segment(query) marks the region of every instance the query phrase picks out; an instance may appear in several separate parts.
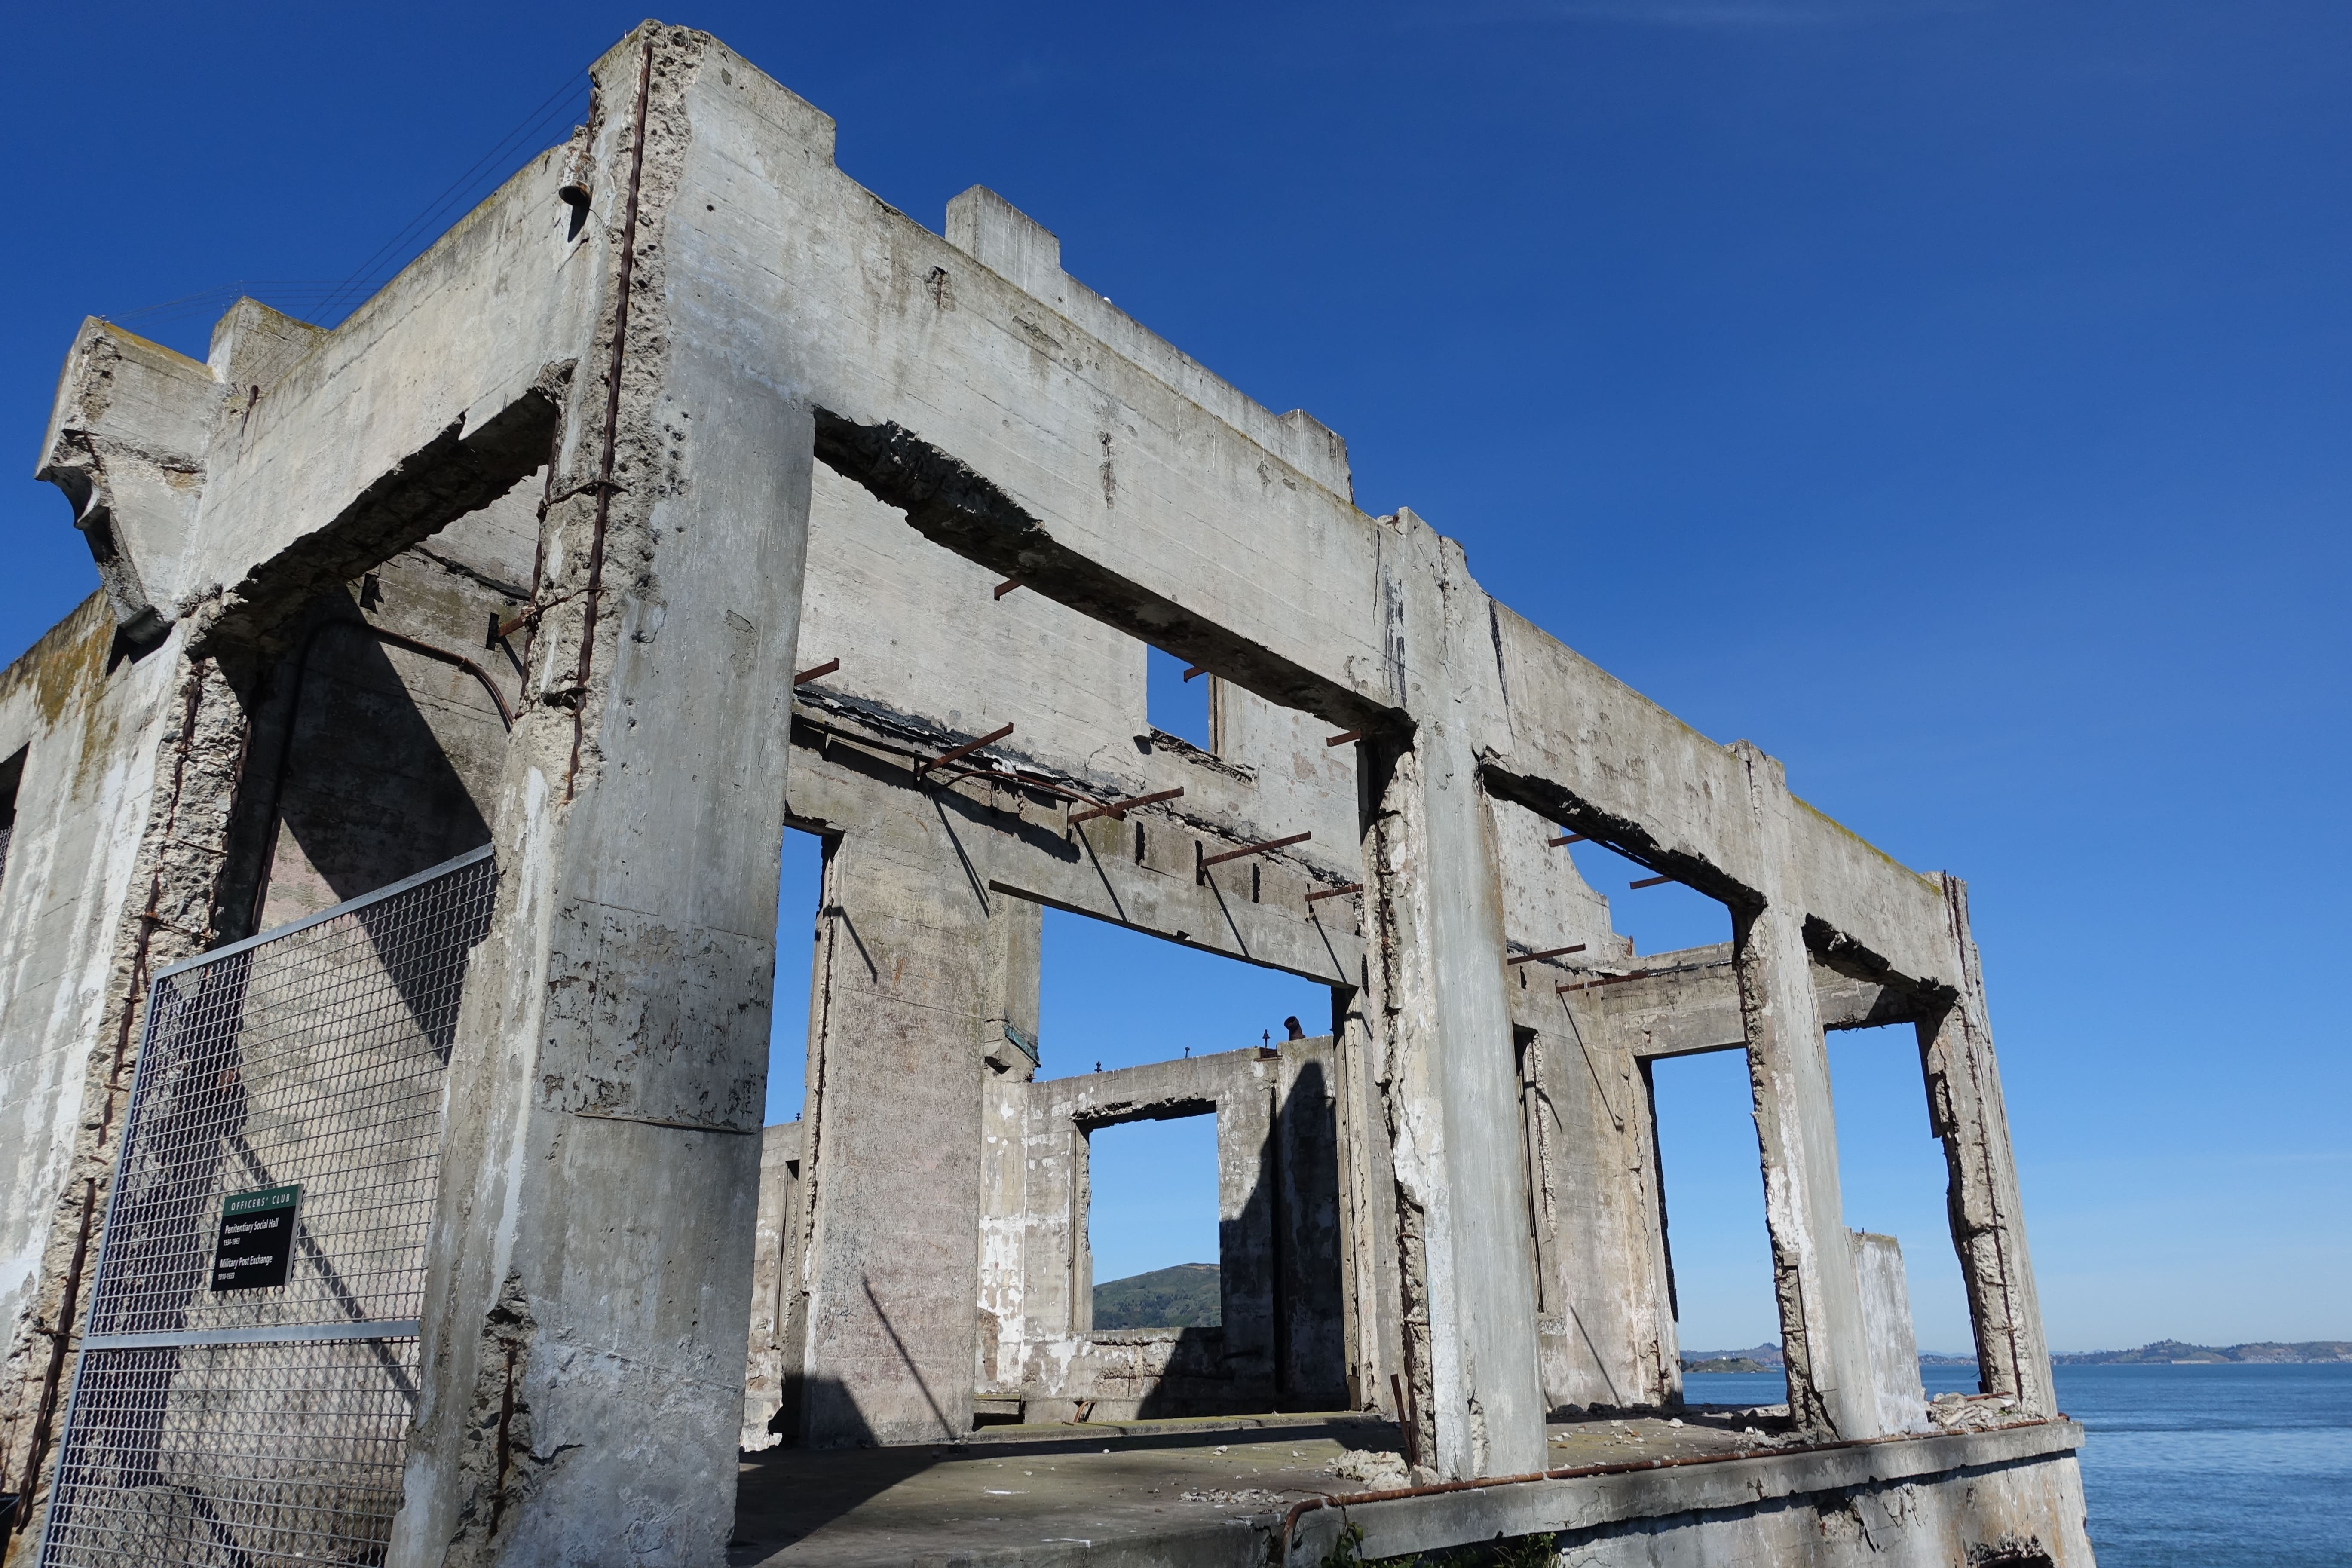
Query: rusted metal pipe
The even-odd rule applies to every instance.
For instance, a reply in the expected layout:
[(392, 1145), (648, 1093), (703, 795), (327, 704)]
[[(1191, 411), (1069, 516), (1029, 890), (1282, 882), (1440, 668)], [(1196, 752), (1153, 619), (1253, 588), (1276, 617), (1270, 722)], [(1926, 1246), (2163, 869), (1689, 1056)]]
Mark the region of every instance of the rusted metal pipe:
[(1650, 878), (1633, 880), (1628, 884), (1630, 889), (1635, 890), (1675, 881), (1677, 879), (1671, 876), (1663, 875)]
[(999, 601), (1010, 593), (1025, 585), (1023, 579), (1015, 576), (1005, 580), (995, 585), (993, 592), (993, 597)]
[(1252, 845), (1210, 856), (1202, 856), (1197, 863), (1202, 868), (1234, 859), (1265, 853), (1311, 839), (1312, 835), (1310, 830), (1277, 839)]
[(1559, 948), (1508, 957), (1506, 965), (1514, 965), (1535, 962), (1585, 951), (1587, 944), (1579, 943)]
[(1192, 666), (1183, 670), (1182, 680), (1188, 683), (1195, 678), (1203, 674), (1209, 673), (1205, 667), (1196, 666)]
[(1577, 843), (1589, 841), (1587, 836), (1577, 834), (1568, 834), (1547, 840), (1547, 847), (1564, 847)]
[(1309, 903), (1363, 891), (1363, 884), (1355, 881), (1339, 888), (1312, 891), (1306, 895), (1305, 901)]
[(1185, 794), (1184, 787), (1178, 787), (1129, 798), (1072, 813), (1068, 819), (1069, 826), (1074, 826), (1094, 818), (1107, 816), (1123, 819), (1127, 811), (1131, 808), (1181, 797)]
[(837, 658), (795, 674), (793, 680), (794, 687), (804, 684), (836, 671), (841, 668), (842, 661)]
[(1362, 740), (1367, 732), (1363, 728), (1346, 731), (1328, 737), (1326, 742), (1327, 748), (1333, 748), (1345, 744), (1349, 744)]
[(501, 692), (485, 669), (468, 658), (368, 622), (367, 628), (378, 640), (454, 665), (474, 678), (489, 695), (501, 719), (503, 727), (510, 732), (515, 716)]

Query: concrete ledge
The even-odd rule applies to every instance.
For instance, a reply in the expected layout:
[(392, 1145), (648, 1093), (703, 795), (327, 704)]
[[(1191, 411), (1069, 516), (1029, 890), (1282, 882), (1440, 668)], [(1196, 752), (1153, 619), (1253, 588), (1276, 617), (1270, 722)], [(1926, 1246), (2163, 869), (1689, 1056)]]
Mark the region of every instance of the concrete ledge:
[(1350, 1412), (1332, 1412), (1056, 1423), (1011, 1424), (978, 1428), (962, 1439), (968, 1445), (1045, 1443), (1059, 1440), (1081, 1443), (1110, 1438), (1132, 1439), (1157, 1436), (1193, 1436), (1231, 1432), (1285, 1436), (1330, 1436), (1362, 1443), (1375, 1438), (1391, 1445), (1397, 1439), (1394, 1423), (1379, 1415)]
[(1289, 1563), (1321, 1563), (1349, 1523), (1362, 1528), (1360, 1556), (1375, 1559), (1511, 1537), (1600, 1528), (1632, 1520), (1746, 1508), (1783, 1499), (1926, 1479), (1961, 1471), (2011, 1466), (2074, 1452), (2084, 1437), (2080, 1425), (2064, 1418), (1987, 1432), (1901, 1438), (1822, 1450), (1666, 1466), (1602, 1476), (1517, 1483), (1316, 1510), (1300, 1517), (1291, 1532)]

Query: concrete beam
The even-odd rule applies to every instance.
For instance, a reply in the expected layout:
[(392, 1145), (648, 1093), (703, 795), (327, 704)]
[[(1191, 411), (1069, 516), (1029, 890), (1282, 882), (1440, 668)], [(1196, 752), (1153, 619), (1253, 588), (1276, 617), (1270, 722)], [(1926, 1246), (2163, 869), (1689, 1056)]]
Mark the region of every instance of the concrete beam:
[[(1648, 1059), (1740, 1048), (1745, 1045), (1731, 944), (1722, 944), (1643, 956), (1628, 962), (1651, 970), (1647, 975), (1608, 983), (1560, 996), (1559, 1004), (1585, 1024), (1621, 1042), (1636, 1058)], [(1891, 985), (1844, 974), (1815, 958), (1810, 964), (1817, 1012), (1824, 1029), (1832, 1031), (1917, 1022), (1942, 1011), (1915, 994)], [(1540, 984), (1584, 984), (1583, 975), (1547, 966), (1540, 969)]]

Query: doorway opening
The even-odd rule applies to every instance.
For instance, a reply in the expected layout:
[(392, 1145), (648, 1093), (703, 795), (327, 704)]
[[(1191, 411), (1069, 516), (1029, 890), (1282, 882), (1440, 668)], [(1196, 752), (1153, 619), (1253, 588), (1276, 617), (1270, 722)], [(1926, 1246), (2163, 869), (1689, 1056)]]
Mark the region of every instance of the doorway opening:
[(764, 1121), (770, 1126), (801, 1120), (804, 1101), (810, 1014), (817, 921), (823, 900), (825, 845), (822, 836), (786, 826), (780, 855), (774, 972)]
[(1750, 1081), (1744, 1051), (1736, 1048), (1653, 1059), (1648, 1063), (1658, 1144), (1669, 1269), (1685, 1399), (1692, 1404), (1765, 1405), (1786, 1400), (1786, 1382)]
[(1087, 1224), (1095, 1330), (1216, 1328), (1222, 1325), (1220, 1215), (1215, 1116), (1211, 1114), (1100, 1125), (1087, 1132)]
[(1978, 1369), (1966, 1292), (1949, 1236), (1945, 1155), (1929, 1121), (1916, 1026), (1901, 1024), (1832, 1031), (1827, 1037), (1835, 1117), (1843, 1213), (1848, 1229), (1897, 1238), (1926, 1394), (1977, 1392)]

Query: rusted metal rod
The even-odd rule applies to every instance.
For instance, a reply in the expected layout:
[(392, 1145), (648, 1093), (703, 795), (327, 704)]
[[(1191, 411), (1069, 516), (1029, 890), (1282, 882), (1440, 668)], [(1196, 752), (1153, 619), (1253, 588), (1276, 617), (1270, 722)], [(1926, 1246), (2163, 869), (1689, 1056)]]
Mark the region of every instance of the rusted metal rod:
[(842, 661), (837, 657), (811, 668), (798, 672), (793, 679), (794, 687), (807, 683), (836, 671), (841, 668)]
[(1600, 977), (1587, 982), (1559, 984), (1556, 989), (1558, 993), (1562, 994), (1605, 985), (1650, 977), (1654, 972), (1645, 969), (1632, 971), (1622, 974)]
[(1587, 944), (1578, 943), (1555, 949), (1508, 957), (1506, 965), (1513, 965), (1539, 961), (1585, 951)]
[(1183, 670), (1182, 680), (1189, 683), (1193, 679), (1203, 674), (1209, 673), (1205, 667), (1196, 666), (1192, 666)]
[(1312, 834), (1308, 831), (1274, 840), (1248, 846), (1211, 856), (1202, 856), (1197, 864), (1202, 868), (1234, 859), (1268, 852), (1311, 839)]
[(1009, 722), (997, 731), (951, 749), (936, 757), (919, 762), (916, 770), (919, 773), (930, 768), (954, 762), (1013, 733), (1014, 726)]
[(1638, 889), (1675, 881), (1677, 879), (1671, 876), (1663, 875), (1632, 881), (1628, 885), (1630, 889)]
[(1184, 787), (1179, 787), (1129, 798), (1072, 813), (1067, 821), (1072, 826), (1104, 816), (1124, 818), (1126, 812), (1130, 808), (1181, 797), (1185, 793)]
[(1587, 836), (1577, 834), (1568, 834), (1547, 840), (1547, 847), (1564, 847), (1577, 843), (1589, 841)]
[(1315, 890), (1307, 894), (1305, 900), (1309, 903), (1363, 891), (1363, 884), (1357, 882), (1334, 889)]
[(1357, 742), (1364, 738), (1366, 731), (1361, 728), (1347, 731), (1327, 738), (1326, 743), (1327, 747), (1335, 747)]
[(995, 599), (1000, 600), (1010, 593), (1025, 585), (1023, 579), (1015, 576), (1001, 582), (994, 587), (993, 595)]

